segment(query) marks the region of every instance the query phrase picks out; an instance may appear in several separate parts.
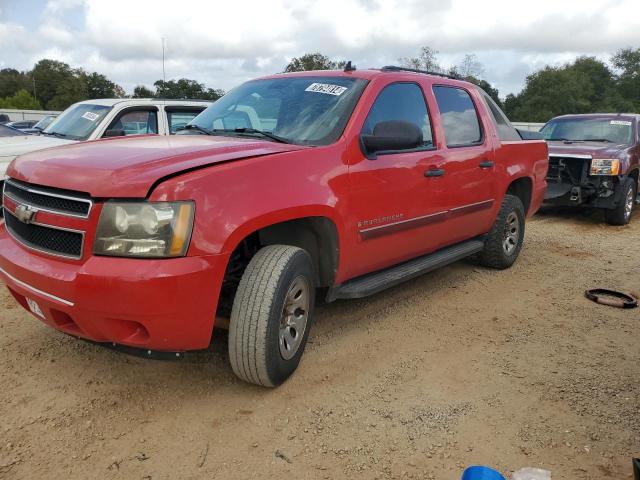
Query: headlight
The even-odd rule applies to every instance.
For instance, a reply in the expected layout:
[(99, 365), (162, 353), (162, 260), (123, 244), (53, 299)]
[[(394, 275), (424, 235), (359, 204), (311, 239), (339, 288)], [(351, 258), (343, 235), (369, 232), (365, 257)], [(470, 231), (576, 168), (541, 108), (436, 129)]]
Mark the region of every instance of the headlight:
[(590, 171), (590, 175), (603, 175), (614, 176), (619, 174), (620, 165), (620, 161), (617, 159), (592, 159)]
[(176, 257), (185, 255), (191, 235), (194, 213), (194, 202), (185, 202), (108, 202), (104, 204), (98, 224), (94, 246), (94, 254), (131, 257)]

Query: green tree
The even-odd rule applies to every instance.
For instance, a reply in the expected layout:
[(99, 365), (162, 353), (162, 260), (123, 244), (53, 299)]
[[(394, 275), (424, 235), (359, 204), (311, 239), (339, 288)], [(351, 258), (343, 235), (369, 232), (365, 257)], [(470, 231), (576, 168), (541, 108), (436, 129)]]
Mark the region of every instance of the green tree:
[(132, 96), (132, 98), (152, 98), (156, 95), (155, 94), (154, 92), (143, 85), (139, 85), (134, 88), (134, 90)]
[[(64, 104), (65, 100), (72, 97), (82, 99), (87, 97), (77, 92), (77, 95), (72, 95), (68, 88), (79, 88), (76, 75), (73, 69), (67, 64), (59, 61), (47, 59), (43, 59), (36, 63), (30, 75), (35, 79), (37, 98), (45, 109), (56, 109), (60, 107), (66, 108), (69, 104)], [(53, 101), (55, 96), (60, 96), (54, 103)]]
[(616, 78), (616, 86), (620, 96), (631, 103), (633, 111), (640, 112), (640, 49), (625, 48), (618, 51), (611, 59), (613, 65), (619, 73)]
[(574, 113), (616, 112), (634, 109), (633, 102), (623, 96), (620, 91), (613, 73), (605, 63), (593, 57), (579, 57), (574, 62), (558, 67), (547, 67), (528, 76), (523, 90), (517, 95), (509, 95), (505, 101), (506, 112), (512, 119), (520, 121), (545, 122), (555, 116)]
[(21, 90), (25, 90), (32, 91), (32, 83), (29, 75), (25, 72), (21, 72), (15, 69), (10, 68), (0, 69), (0, 98), (3, 98), (11, 96)]
[[(224, 94), (222, 90), (207, 88), (202, 84), (194, 80), (182, 78), (183, 79), (166, 81), (158, 80), (154, 83), (156, 90), (155, 96), (158, 98), (179, 99), (193, 99), (216, 100)], [(148, 91), (143, 92), (147, 93)]]
[(53, 110), (63, 110), (72, 104), (80, 101), (88, 99), (87, 86), (80, 76), (75, 75), (68, 78), (57, 86), (54, 97), (47, 103), (47, 108)]
[(39, 110), (43, 108), (40, 104), (27, 90), (21, 89), (11, 96), (0, 99), (0, 108), (18, 109), (25, 110)]
[(110, 80), (105, 76), (96, 72), (88, 73), (78, 69), (78, 74), (80, 78), (86, 85), (87, 99), (108, 98), (117, 98), (123, 96), (123, 91), (121, 87)]
[(296, 57), (292, 58), (285, 68), (285, 72), (313, 71), (316, 70), (333, 70), (343, 68), (347, 62), (341, 61), (336, 61), (332, 60), (327, 56), (317, 52), (302, 55), (301, 57)]

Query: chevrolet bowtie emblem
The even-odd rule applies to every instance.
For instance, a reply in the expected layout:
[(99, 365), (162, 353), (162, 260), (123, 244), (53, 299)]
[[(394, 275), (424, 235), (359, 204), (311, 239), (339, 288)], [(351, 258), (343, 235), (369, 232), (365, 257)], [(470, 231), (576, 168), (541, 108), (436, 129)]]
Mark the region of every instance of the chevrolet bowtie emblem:
[(25, 205), (18, 205), (15, 210), (15, 217), (23, 223), (28, 224), (33, 221), (38, 210), (35, 208)]

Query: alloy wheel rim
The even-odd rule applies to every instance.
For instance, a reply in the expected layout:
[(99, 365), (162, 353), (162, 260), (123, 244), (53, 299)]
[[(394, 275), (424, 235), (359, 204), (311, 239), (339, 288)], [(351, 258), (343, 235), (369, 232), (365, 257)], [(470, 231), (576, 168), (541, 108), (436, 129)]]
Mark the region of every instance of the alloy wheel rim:
[(305, 277), (299, 276), (294, 279), (290, 286), (286, 295), (279, 328), (279, 348), (282, 359), (289, 360), (295, 356), (299, 349), (303, 339), (309, 314), (310, 293), (309, 282)]
[(625, 219), (628, 219), (631, 215), (633, 208), (633, 204), (634, 200), (633, 195), (633, 189), (630, 189), (627, 194), (627, 196), (625, 200)]
[(504, 251), (507, 255), (511, 255), (517, 247), (520, 235), (520, 227), (518, 219), (516, 212), (511, 212), (507, 217), (504, 229), (503, 243), (503, 247)]

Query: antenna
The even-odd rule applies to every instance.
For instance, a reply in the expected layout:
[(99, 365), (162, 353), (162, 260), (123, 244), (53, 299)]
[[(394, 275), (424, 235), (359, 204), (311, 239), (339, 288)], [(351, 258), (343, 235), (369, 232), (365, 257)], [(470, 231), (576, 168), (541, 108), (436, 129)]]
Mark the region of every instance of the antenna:
[(357, 70), (355, 65), (352, 65), (352, 61), (350, 59), (346, 64), (344, 68), (344, 72), (349, 72)]
[(162, 37), (162, 65), (163, 79), (163, 83), (166, 83), (165, 64), (165, 39), (166, 38)]

